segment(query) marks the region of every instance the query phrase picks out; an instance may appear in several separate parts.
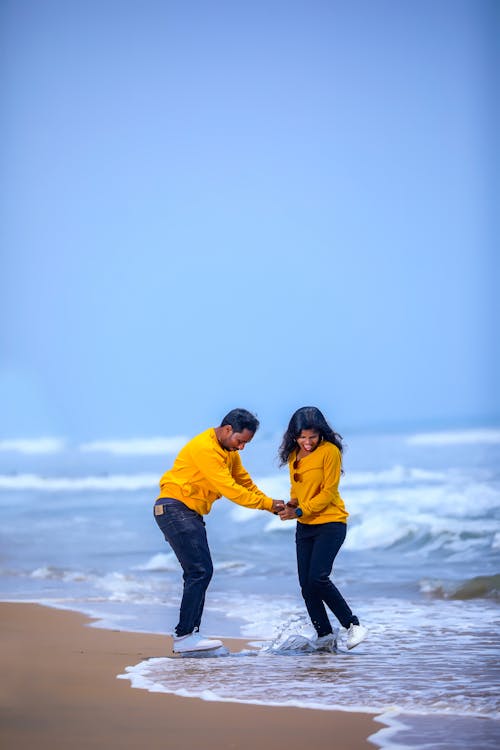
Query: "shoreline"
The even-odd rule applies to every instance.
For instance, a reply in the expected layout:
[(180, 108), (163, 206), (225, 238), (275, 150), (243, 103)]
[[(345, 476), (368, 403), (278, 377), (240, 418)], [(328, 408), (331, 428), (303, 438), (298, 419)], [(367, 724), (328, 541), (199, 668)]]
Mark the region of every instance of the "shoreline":
[[(36, 747), (41, 750), (72, 746), (72, 750), (117, 747), (128, 749), (146, 747), (151, 750), (190, 750), (200, 744), (207, 750), (252, 750), (259, 745), (267, 750), (301, 750), (309, 744), (317, 750), (364, 750), (375, 747), (368, 739), (382, 728), (373, 715), (361, 712), (266, 706), (245, 703), (204, 701), (198, 698), (151, 692), (131, 687), (130, 681), (117, 678), (127, 667), (149, 658), (169, 655), (172, 640), (169, 636), (90, 627), (95, 620), (77, 612), (57, 609), (38, 604), (0, 602), (0, 655), (5, 678), (0, 689), (0, 745), (21, 750)], [(245, 640), (224, 638), (224, 644), (232, 651), (240, 650)]]

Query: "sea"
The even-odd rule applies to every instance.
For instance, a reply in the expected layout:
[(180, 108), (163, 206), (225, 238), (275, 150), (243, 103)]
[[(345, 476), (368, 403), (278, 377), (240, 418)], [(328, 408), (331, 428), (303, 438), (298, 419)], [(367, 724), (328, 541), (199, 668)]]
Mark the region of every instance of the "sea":
[[(300, 707), (313, 710), (366, 711), (375, 716), (380, 729), (369, 738), (373, 746), (387, 749), (486, 750), (500, 747), (500, 671), (499, 666), (500, 582), (500, 427), (345, 435), (344, 474), (339, 487), (349, 512), (347, 539), (336, 560), (332, 578), (369, 632), (366, 642), (347, 652), (344, 631), (341, 627), (334, 654), (276, 647), (288, 643), (310, 643), (313, 636), (297, 583), (293, 521), (282, 522), (270, 513), (245, 509), (221, 497), (205, 520), (216, 572), (208, 590), (202, 629), (208, 636), (245, 638), (252, 646), (226, 658), (172, 659), (167, 648), (154, 659), (130, 665), (122, 676), (137, 688), (217, 701)], [(181, 591), (181, 569), (154, 521), (152, 511), (160, 477), (189, 436), (164, 436), (127, 440), (99, 440), (81, 443), (55, 438), (0, 440), (0, 600), (15, 602), (36, 602), (52, 607), (79, 611), (95, 619), (93, 627), (170, 634), (176, 624)], [(274, 498), (288, 498), (287, 468), (279, 468), (276, 455), (281, 435), (259, 432), (240, 456), (258, 486)]]

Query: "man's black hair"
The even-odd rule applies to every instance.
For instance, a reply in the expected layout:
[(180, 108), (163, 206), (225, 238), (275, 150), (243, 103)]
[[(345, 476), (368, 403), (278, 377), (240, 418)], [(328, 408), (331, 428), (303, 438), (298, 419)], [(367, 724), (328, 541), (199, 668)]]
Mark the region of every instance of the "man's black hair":
[(230, 411), (222, 420), (220, 426), (230, 425), (235, 433), (240, 433), (246, 429), (255, 434), (259, 426), (259, 421), (256, 416), (245, 409), (237, 408)]

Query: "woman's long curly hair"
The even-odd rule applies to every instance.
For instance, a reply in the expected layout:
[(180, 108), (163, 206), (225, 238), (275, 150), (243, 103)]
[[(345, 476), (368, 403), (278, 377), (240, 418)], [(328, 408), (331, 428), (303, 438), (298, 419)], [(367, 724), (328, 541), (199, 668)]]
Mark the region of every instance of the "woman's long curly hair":
[(317, 407), (308, 406), (299, 408), (292, 416), (287, 429), (284, 435), (278, 452), (279, 460), (279, 465), (282, 466), (287, 463), (291, 454), (297, 447), (296, 438), (301, 435), (302, 430), (314, 430), (318, 432), (322, 440), (329, 442), (335, 445), (342, 454), (343, 450), (342, 436), (335, 432), (330, 426), (322, 413)]

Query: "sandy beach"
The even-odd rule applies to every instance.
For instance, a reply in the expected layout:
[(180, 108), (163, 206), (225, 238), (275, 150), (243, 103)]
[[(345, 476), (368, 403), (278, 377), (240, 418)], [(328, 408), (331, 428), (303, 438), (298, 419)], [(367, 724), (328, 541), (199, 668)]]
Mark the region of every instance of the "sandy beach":
[[(370, 715), (364, 714), (211, 702), (133, 689), (128, 681), (116, 679), (127, 667), (147, 658), (170, 654), (170, 639), (165, 636), (106, 630), (88, 626), (92, 621), (77, 613), (57, 610), (33, 604), (0, 603), (2, 681), (0, 689), (1, 717), (0, 744), (5, 750), (31, 748), (44, 749), (133, 748), (191, 750), (195, 747), (234, 750), (253, 750), (258, 747), (268, 750), (301, 750), (309, 745), (318, 750), (360, 750), (374, 747), (366, 738), (381, 728)], [(240, 650), (243, 642), (224, 639), (229, 650)]]

